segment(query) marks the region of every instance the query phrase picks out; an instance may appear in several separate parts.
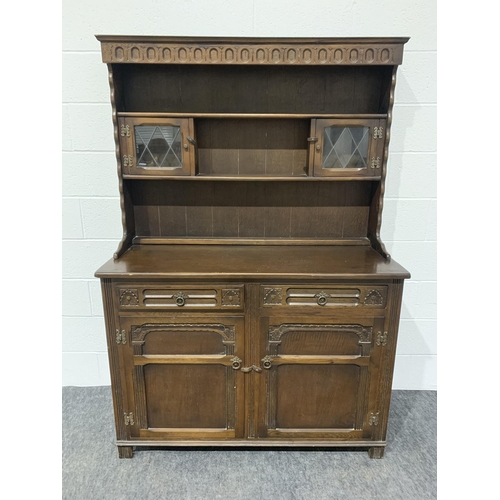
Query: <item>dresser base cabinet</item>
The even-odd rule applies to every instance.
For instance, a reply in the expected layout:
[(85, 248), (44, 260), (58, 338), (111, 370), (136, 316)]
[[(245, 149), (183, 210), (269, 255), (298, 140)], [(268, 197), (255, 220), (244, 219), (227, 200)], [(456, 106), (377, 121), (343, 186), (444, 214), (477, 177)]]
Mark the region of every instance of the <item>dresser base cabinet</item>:
[[(368, 448), (370, 458), (382, 458), (384, 452), (403, 280), (350, 282), (235, 283), (153, 280), (149, 283), (143, 280), (101, 278), (104, 301), (119, 454), (123, 458), (132, 458), (134, 446), (168, 446), (359, 447)], [(174, 296), (183, 299), (171, 306)]]
[(403, 282), (411, 275), (390, 256), (380, 236), (398, 66), (402, 64), (406, 37), (332, 38), (237, 38), (98, 35), (103, 63), (107, 64), (118, 182), (122, 237), (112, 258), (94, 274), (101, 279), (119, 457), (132, 458), (134, 448), (150, 446), (226, 446), (366, 448), (373, 459), (384, 454)]

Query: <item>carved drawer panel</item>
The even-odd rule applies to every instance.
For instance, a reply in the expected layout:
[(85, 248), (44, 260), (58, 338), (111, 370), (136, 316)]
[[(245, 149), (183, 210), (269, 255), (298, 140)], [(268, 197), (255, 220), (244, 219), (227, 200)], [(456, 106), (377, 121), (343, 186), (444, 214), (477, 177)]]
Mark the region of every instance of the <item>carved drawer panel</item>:
[(385, 308), (387, 296), (387, 286), (327, 285), (322, 287), (318, 286), (271, 286), (263, 285), (261, 288), (261, 306), (270, 307), (288, 306), (325, 307), (352, 307)]
[(119, 307), (123, 309), (146, 309), (150, 310), (161, 309), (189, 310), (194, 309), (237, 310), (243, 309), (244, 301), (244, 294), (243, 285), (220, 285), (210, 286), (182, 285), (177, 287), (170, 285), (156, 285), (146, 284), (139, 286), (135, 284), (130, 286), (118, 285), (116, 290)]

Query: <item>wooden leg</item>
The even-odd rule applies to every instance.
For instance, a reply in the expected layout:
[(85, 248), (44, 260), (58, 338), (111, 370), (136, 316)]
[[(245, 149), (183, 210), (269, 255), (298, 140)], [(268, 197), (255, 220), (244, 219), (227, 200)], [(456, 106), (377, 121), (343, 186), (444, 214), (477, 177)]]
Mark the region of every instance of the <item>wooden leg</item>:
[(374, 447), (370, 447), (368, 451), (369, 455), (369, 457), (373, 459), (374, 458), (380, 459), (384, 457), (384, 455), (385, 447), (381, 446), (378, 446)]
[(133, 447), (131, 446), (118, 446), (118, 450), (119, 458), (132, 458), (133, 456)]

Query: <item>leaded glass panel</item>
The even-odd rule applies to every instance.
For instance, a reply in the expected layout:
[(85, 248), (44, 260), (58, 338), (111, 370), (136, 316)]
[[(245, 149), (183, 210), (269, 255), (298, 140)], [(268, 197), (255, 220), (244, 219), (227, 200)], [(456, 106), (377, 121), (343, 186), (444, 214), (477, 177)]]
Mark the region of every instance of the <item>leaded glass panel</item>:
[(349, 168), (367, 168), (369, 140), (369, 127), (346, 127), (333, 126), (324, 128), (323, 147), (322, 168), (327, 169), (333, 169), (338, 168), (342, 169)]
[(166, 125), (164, 126), (134, 126), (135, 136), (137, 165), (140, 167), (165, 168), (182, 168), (182, 152), (180, 126)]

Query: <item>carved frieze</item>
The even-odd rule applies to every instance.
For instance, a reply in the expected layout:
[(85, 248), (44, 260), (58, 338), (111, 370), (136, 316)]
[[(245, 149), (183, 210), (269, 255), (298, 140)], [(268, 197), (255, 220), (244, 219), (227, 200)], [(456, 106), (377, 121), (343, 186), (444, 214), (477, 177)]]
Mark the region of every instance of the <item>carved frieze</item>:
[(183, 43), (167, 42), (120, 42), (102, 41), (102, 62), (111, 63), (189, 64), (231, 64), (310, 65), (385, 65), (402, 64), (402, 44), (394, 43), (365, 43), (353, 41), (342, 43), (276, 43), (234, 44), (221, 42), (201, 43), (187, 41)]

